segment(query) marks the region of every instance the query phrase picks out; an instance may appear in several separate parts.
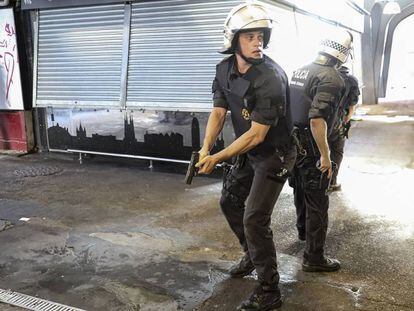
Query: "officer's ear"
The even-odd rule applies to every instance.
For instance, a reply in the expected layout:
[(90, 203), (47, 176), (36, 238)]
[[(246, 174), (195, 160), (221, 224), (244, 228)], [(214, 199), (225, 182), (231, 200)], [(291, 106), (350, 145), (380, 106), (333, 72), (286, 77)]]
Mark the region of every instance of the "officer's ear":
[(238, 53), (239, 54), (241, 53), (240, 40), (240, 35), (238, 32), (235, 36), (234, 41), (233, 39), (234, 49), (233, 47), (234, 53)]

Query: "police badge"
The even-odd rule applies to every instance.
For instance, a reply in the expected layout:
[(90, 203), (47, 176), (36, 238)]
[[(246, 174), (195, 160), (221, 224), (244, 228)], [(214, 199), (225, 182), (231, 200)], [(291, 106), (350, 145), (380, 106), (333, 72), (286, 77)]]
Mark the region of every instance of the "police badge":
[(243, 108), (241, 112), (242, 115), (245, 120), (249, 121), (250, 119), (250, 114), (248, 110), (244, 108)]

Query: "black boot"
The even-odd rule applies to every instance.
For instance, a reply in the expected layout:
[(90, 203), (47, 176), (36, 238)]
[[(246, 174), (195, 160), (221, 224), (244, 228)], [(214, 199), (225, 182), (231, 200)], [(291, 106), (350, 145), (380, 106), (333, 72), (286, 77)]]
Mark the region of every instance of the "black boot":
[(341, 184), (337, 184), (336, 182), (334, 183), (332, 183), (328, 189), (329, 192), (340, 191), (341, 191)]
[(230, 268), (229, 273), (232, 278), (241, 278), (248, 275), (252, 273), (255, 268), (248, 254), (245, 254), (242, 258), (239, 263), (235, 265)]
[(302, 270), (306, 272), (332, 272), (336, 271), (340, 269), (340, 263), (338, 260), (329, 258), (328, 257), (324, 257), (322, 262), (316, 263), (309, 262), (307, 259), (304, 259), (302, 265)]
[(273, 310), (279, 308), (282, 304), (281, 295), (279, 289), (277, 289), (270, 291), (264, 291), (261, 285), (255, 289), (252, 295), (237, 308), (237, 310), (242, 311), (254, 311), (252, 310), (268, 311)]

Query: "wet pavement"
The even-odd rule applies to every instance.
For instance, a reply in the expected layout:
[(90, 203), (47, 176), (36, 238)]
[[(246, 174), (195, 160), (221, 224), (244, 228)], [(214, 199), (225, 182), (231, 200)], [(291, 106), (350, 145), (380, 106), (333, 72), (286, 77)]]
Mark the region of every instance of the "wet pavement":
[[(168, 310), (231, 311), (249, 295), (256, 285), (255, 275), (242, 279), (230, 279), (226, 271), (241, 255), (237, 241), (230, 231), (218, 207), (221, 185), (220, 178), (196, 178), (191, 187), (182, 183), (185, 167), (156, 163), (153, 170), (148, 169), (148, 162), (89, 156), (80, 166), (75, 155), (43, 153), (23, 156), (0, 155), (0, 287), (87, 310)], [(273, 213), (272, 224), (277, 251), (284, 304), (281, 311), (375, 310), (402, 311), (414, 310), (414, 198), (413, 191), (414, 169), (414, 118), (401, 116), (393, 110), (393, 116), (368, 115), (354, 123), (339, 178), (343, 191), (331, 194), (330, 221), (326, 252), (342, 261), (342, 269), (336, 273), (307, 273), (300, 271), (304, 243), (297, 240), (292, 192), (288, 185), (284, 189)], [(0, 310), (21, 310), (1, 303)]]

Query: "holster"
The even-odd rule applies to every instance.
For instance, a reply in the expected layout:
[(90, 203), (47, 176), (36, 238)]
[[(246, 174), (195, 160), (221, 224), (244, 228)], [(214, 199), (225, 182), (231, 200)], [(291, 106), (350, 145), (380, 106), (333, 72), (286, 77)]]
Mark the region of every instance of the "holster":
[(303, 183), (303, 188), (308, 191), (321, 190), (321, 181), (322, 175), (320, 171), (315, 167), (308, 167), (306, 168), (302, 168), (300, 171), (301, 175), (301, 179)]
[(236, 175), (234, 174), (238, 174), (234, 171), (234, 166), (227, 164), (223, 169), (223, 181), (222, 196), (229, 202), (233, 205), (237, 207), (238, 206), (243, 207), (244, 205), (245, 198), (248, 196), (250, 189), (238, 181)]
[(223, 162), (221, 165), (223, 173), (223, 181), (225, 181), (232, 168), (232, 165), (226, 162)]
[(235, 166), (235, 168), (241, 169), (245, 166), (247, 159), (247, 154), (239, 154), (236, 158), (234, 166)]
[[(307, 159), (310, 161), (306, 161), (303, 166), (300, 167), (296, 172), (300, 174), (300, 179), (302, 180), (304, 189), (311, 191), (327, 191), (330, 186), (331, 178), (328, 178), (328, 172), (323, 173), (319, 170), (320, 162), (316, 160), (316, 166), (311, 159)], [(332, 170), (335, 170), (337, 166), (335, 162), (331, 162), (332, 166)]]
[[(232, 169), (241, 169), (245, 166), (247, 159), (247, 154), (241, 154), (232, 159), (234, 159), (234, 163), (232, 164), (225, 162), (224, 161), (221, 165), (223, 172), (223, 181), (226, 182), (227, 178), (228, 178), (230, 173), (231, 173)], [(225, 184), (224, 187), (225, 189)]]

